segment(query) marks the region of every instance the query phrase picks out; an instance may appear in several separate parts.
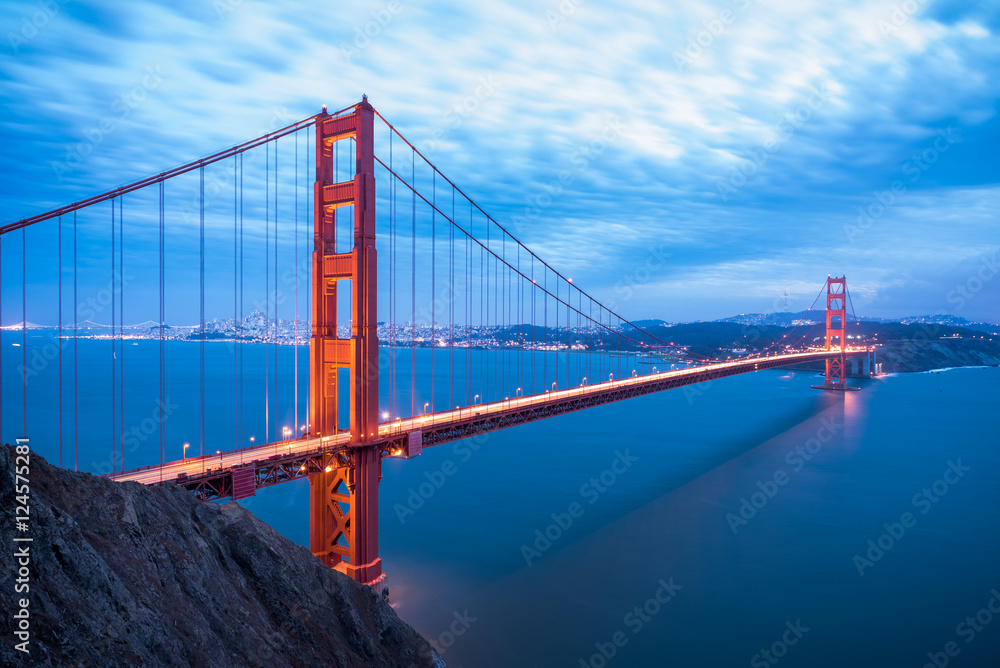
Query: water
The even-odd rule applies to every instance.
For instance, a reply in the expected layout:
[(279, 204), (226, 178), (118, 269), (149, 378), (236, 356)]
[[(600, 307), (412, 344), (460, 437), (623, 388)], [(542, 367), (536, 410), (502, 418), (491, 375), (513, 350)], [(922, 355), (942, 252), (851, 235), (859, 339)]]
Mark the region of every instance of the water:
[[(384, 461), (380, 525), (381, 551), (397, 613), (438, 645), (450, 666), (767, 666), (780, 659), (781, 666), (921, 666), (948, 658), (950, 666), (1000, 666), (1000, 622), (987, 607), (1000, 608), (1000, 522), (996, 493), (1000, 486), (999, 368), (895, 375), (859, 383), (864, 390), (840, 395), (811, 390), (814, 374), (783, 371), (759, 372), (619, 403), (431, 449), (412, 461)], [(308, 540), (308, 484), (295, 482), (266, 490), (244, 504), (286, 536), (305, 545)], [(4, 437), (19, 424), (19, 396), (12, 389), (9, 334), (4, 334)], [(166, 426), (180, 437), (195, 405), (186, 395)], [(51, 421), (41, 421), (32, 443), (52, 460)], [(218, 367), (232, 390), (231, 366), (220, 351)], [(31, 380), (45, 387), (44, 374)]]

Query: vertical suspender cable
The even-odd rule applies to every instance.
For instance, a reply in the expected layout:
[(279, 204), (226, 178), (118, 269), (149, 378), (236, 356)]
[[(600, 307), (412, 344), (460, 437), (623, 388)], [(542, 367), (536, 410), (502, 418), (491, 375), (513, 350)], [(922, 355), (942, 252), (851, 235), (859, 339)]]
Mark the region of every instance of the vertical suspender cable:
[[(479, 251), (479, 374), (479, 398), (485, 401), (486, 393), (490, 386), (490, 370), (489, 359), (484, 359), (483, 350), (483, 330), (487, 324), (484, 318), (490, 311), (489, 293), (484, 290), (486, 274), (483, 264), (486, 259), (486, 252), (481, 245)], [(484, 360), (486, 363), (485, 375), (482, 368)], [(489, 224), (487, 223), (485, 231), (489, 234)], [(484, 384), (483, 380), (484, 375), (486, 380)], [(489, 243), (489, 236), (486, 241)]]
[(470, 405), (470, 394), (472, 386), (472, 355), (471, 346), (472, 342), (473, 306), (473, 287), (472, 283), (473, 263), (471, 240), (471, 234), (473, 219), (473, 208), (470, 201), (469, 232), (466, 236), (466, 309), (465, 362), (466, 375), (465, 390), (465, 405)]
[[(57, 247), (58, 265), (58, 330), (57, 334), (58, 374), (58, 390), (59, 398), (58, 402), (59, 424), (59, 466), (63, 468), (63, 366), (62, 315), (63, 311), (62, 304), (62, 275), (63, 271), (62, 262), (62, 220), (60, 215), (58, 222)], [(2, 355), (2, 345), (0, 345), (0, 355)]]
[[(480, 371), (479, 386), (479, 397), (485, 405), (490, 389), (490, 356), (486, 346), (486, 342), (483, 338), (484, 331), (489, 337), (490, 315), (490, 296), (489, 261), (486, 255), (486, 250), (480, 245), (479, 251), (479, 365), (481, 370), (485, 360), (486, 364), (485, 383), (483, 381), (484, 372)], [(485, 223), (486, 231), (486, 248), (490, 247), (490, 223), (488, 219)]]
[[(455, 300), (457, 296), (455, 281), (455, 225), (449, 225), (450, 244), (449, 277), (449, 398), (447, 406), (449, 407), (453, 404), (455, 393), (455, 353), (454, 342), (455, 320)], [(455, 189), (453, 186), (452, 191), (452, 220), (455, 220)]]
[(199, 256), (200, 262), (200, 334), (199, 338), (200, 368), (200, 429), (199, 433), (200, 443), (200, 456), (204, 456), (205, 444), (205, 360), (205, 217), (204, 194), (204, 166), (199, 169), (200, 183), (200, 218), (199, 222), (200, 242)]
[(111, 301), (111, 335), (110, 340), (112, 345), (111, 374), (112, 424), (112, 470), (114, 471), (119, 463), (116, 441), (117, 423), (117, 399), (115, 388), (117, 379), (116, 358), (116, 344), (115, 337), (116, 333), (115, 302), (115, 264), (116, 234), (115, 199), (111, 199), (111, 274), (110, 279)]
[(432, 402), (435, 392), (435, 380), (436, 370), (434, 362), (435, 357), (434, 353), (436, 345), (435, 333), (436, 308), (435, 310), (436, 285), (436, 170), (432, 172), (432, 200), (433, 204), (431, 213), (432, 221), (431, 229), (432, 233), (431, 291), (430, 305), (431, 325), (431, 398)]
[(393, 414), (397, 414), (395, 399), (394, 340), (394, 273), (393, 240), (395, 216), (395, 201), (396, 179), (394, 175), (393, 158), (393, 134), (390, 130), (389, 135), (389, 232), (388, 247), (389, 245), (388, 290), (389, 297), (388, 316), (389, 358), (388, 362), (389, 368), (388, 378), (389, 388), (389, 411)]
[(118, 435), (121, 452), (121, 466), (124, 471), (124, 338), (123, 334), (124, 324), (124, 284), (123, 261), (124, 248), (123, 223), (124, 195), (119, 200), (119, 231), (118, 235), (119, 265), (118, 271), (119, 291), (119, 358), (118, 362), (119, 374), (119, 396), (120, 400), (119, 411), (120, 426)]
[(239, 319), (238, 296), (238, 234), (237, 197), (238, 157), (234, 155), (233, 175), (234, 195), (233, 221), (234, 225), (234, 309), (233, 314), (235, 339), (234, 348), (234, 449), (238, 449), (240, 444), (239, 431), (239, 378), (238, 374), (239, 362), (239, 334), (241, 327)]
[(73, 308), (74, 332), (74, 353), (73, 351), (74, 377), (74, 471), (78, 471), (78, 347), (77, 274), (77, 214), (74, 210), (73, 231)]
[[(27, 370), (26, 357), (26, 248), (26, 241), (25, 228), (22, 228), (22, 368)], [(28, 437), (27, 418), (27, 373), (22, 374), (22, 386), (23, 420), (22, 424), (24, 437)]]
[[(159, 318), (159, 375), (160, 409), (164, 411), (165, 403), (165, 246), (164, 189), (164, 182), (160, 181), (159, 186)], [(164, 416), (161, 411), (159, 429), (160, 451), (160, 475), (162, 483), (162, 471), (165, 460), (165, 423)]]
[(411, 151), (411, 183), (414, 187), (412, 190), (411, 203), (411, 309), (411, 416), (416, 414), (416, 402), (415, 363), (416, 355), (415, 351), (416, 333), (416, 284), (415, 275), (416, 253), (416, 212), (415, 151)]
[(270, 204), (270, 145), (266, 142), (265, 147), (265, 281), (264, 289), (265, 305), (265, 333), (263, 342), (265, 351), (265, 434), (264, 443), (268, 443), (270, 434), (269, 427), (270, 351), (268, 340), (270, 332), (270, 301), (268, 293), (270, 282), (270, 233), (269, 226)]
[(299, 272), (299, 239), (298, 235), (299, 223), (299, 207), (298, 203), (299, 187), (298, 173), (299, 161), (298, 152), (299, 136), (296, 132), (294, 148), (294, 178), (295, 182), (294, 191), (294, 301), (293, 340), (293, 364), (294, 374), (293, 378), (294, 392), (294, 419), (293, 436), (297, 437), (299, 433), (298, 416), (298, 350), (299, 346), (298, 333), (298, 313), (299, 301), (298, 294)]
[(278, 402), (277, 396), (278, 388), (277, 382), (279, 321), (278, 314), (278, 303), (277, 299), (278, 289), (278, 177), (278, 140), (275, 140), (274, 152), (274, 226), (274, 291), (272, 295), (274, 306), (274, 332), (272, 344), (274, 348), (273, 363), (273, 375), (276, 403)]
[[(313, 138), (310, 140), (310, 130), (307, 126), (306, 133), (306, 154), (307, 176), (306, 180), (308, 184), (308, 166), (314, 165), (315, 161), (310, 152), (313, 148), (315, 144), (315, 130), (313, 130)], [(311, 392), (307, 392), (305, 418), (307, 427), (305, 431), (310, 432), (311, 428), (310, 424), (311, 418)], [(312, 304), (312, 280), (307, 280), (306, 284), (307, 300), (307, 304)], [(312, 275), (311, 270), (312, 265), (310, 261), (310, 279)], [(311, 319), (311, 308), (309, 311)]]
[(389, 132), (389, 140), (390, 187), (389, 192), (390, 201), (389, 212), (389, 348), (389, 409), (392, 414), (399, 414), (396, 396), (396, 373), (395, 358), (396, 354), (395, 335), (395, 239), (397, 179), (394, 175), (393, 150), (393, 133)]
[(240, 431), (239, 446), (241, 450), (245, 442), (243, 429), (244, 425), (244, 358), (245, 350), (243, 329), (244, 323), (244, 242), (244, 163), (242, 152), (239, 156), (239, 290), (239, 341), (238, 345), (239, 359), (239, 419)]

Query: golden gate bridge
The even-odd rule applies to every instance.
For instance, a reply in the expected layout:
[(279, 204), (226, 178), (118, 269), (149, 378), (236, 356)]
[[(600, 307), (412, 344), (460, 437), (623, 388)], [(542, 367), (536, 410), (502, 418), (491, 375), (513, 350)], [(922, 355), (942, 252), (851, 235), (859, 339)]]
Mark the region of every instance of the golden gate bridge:
[[(20, 292), (19, 325), (2, 328), (0, 338), (21, 337), (21, 433), (29, 433), (28, 314), (57, 304), (58, 407), (46, 396), (38, 400), (58, 418), (59, 460), (72, 444), (74, 469), (78, 467), (80, 407), (78, 291), (81, 273), (104, 274), (110, 282), (111, 325), (107, 336), (112, 397), (108, 415), (83, 412), (84, 420), (108, 422), (113, 480), (182, 486), (205, 500), (252, 497), (261, 488), (305, 478), (311, 483), (311, 551), (324, 563), (385, 592), (378, 533), (380, 464), (385, 457), (411, 458), (436, 445), (626, 399), (739, 374), (808, 363), (825, 362), (824, 390), (850, 390), (846, 377), (870, 375), (875, 368), (874, 348), (848, 345), (846, 278), (828, 277), (817, 298), (826, 295), (821, 347), (809, 346), (818, 323), (753, 354), (720, 360), (699, 355), (625, 319), (540, 258), (441, 172), (365, 99), (340, 111), (320, 113), (231, 148), (89, 198), (0, 227), (0, 320), (4, 314), (3, 291)], [(166, 406), (168, 377), (191, 372), (171, 365), (166, 344), (176, 331), (166, 323), (170, 289), (180, 294), (170, 305), (197, 301), (199, 321), (186, 338), (198, 342), (199, 455), (168, 458), (166, 420), (157, 423), (158, 462), (126, 470), (126, 394), (148, 391)], [(206, 387), (206, 343), (214, 331), (206, 316), (206, 302), (227, 299), (231, 296), (232, 389)], [(133, 361), (125, 347), (125, 294), (137, 290), (133, 312), (159, 308), (147, 335), (158, 343), (158, 368)], [(310, 306), (308, 389), (299, 397), (300, 286)], [(249, 345), (264, 346), (264, 389), (246, 387)], [(280, 306), (291, 312), (292, 372), (279, 363)], [(178, 205), (166, 187), (192, 174), (199, 178), (194, 194)], [(285, 235), (294, 223), (294, 253), (283, 253), (292, 265), (279, 272), (279, 220)], [(209, 409), (205, 398), (232, 391), (232, 415)], [(265, 438), (247, 448), (245, 424), (260, 420), (262, 407)], [(172, 251), (199, 267), (195, 280), (167, 260)], [(247, 304), (263, 308), (263, 331), (247, 328)], [(312, 248), (299, 253), (309, 235), (299, 236), (299, 219), (311, 220)], [(279, 426), (280, 403), (292, 404), (292, 426)], [(427, 348), (430, 372), (417, 371), (417, 350)], [(19, 271), (10, 281), (11, 248), (20, 251)], [(292, 377), (291, 386), (279, 397), (278, 371)], [(13, 391), (0, 385), (0, 434), (4, 427), (3, 399)], [(71, 324), (65, 324), (64, 301), (75, 305)], [(232, 439), (220, 436), (223, 424), (232, 426)], [(294, 310), (288, 307), (285, 291), (294, 291)], [(218, 278), (231, 265), (232, 283)], [(388, 384), (387, 398), (380, 399), (380, 383)], [(197, 250), (180, 246), (195, 237)], [(258, 296), (263, 263), (264, 298)], [(132, 381), (126, 393), (126, 361)], [(108, 264), (96, 268), (95, 254)]]

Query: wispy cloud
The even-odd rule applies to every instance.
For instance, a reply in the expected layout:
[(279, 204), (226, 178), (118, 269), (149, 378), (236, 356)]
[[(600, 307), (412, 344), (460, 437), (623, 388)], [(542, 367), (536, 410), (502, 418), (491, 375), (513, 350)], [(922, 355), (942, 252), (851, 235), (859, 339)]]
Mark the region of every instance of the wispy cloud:
[[(630, 299), (627, 315), (671, 319), (724, 316), (753, 294), (745, 269), (756, 285), (820, 284), (826, 273), (847, 272), (868, 306), (892, 310), (884, 292), (892, 277), (918, 276), (928, 253), (935, 267), (959, 266), (974, 248), (996, 247), (998, 167), (992, 155), (998, 136), (1000, 8), (993, 4), (918, 3), (918, 12), (899, 14), (896, 1), (872, 0), (843, 3), (773, 0), (600, 3), (535, 3), (371, 2), (337, 5), (221, 0), (217, 2), (64, 2), (29, 41), (8, 47), (0, 66), (3, 79), (4, 202), (10, 219), (169, 167), (253, 135), (281, 108), (294, 118), (352, 103), (363, 93), (419, 146), (435, 142), (434, 160), (501, 221), (511, 221), (535, 187), (554, 181), (568, 160), (613, 116), (622, 120), (622, 132), (538, 219), (518, 230), (524, 241), (596, 291), (608, 291), (651, 244), (669, 244), (677, 274), (642, 286), (649, 299)], [(843, 237), (843, 226), (936, 132), (951, 126), (964, 140), (854, 245)], [(484, 80), (497, 83), (455, 127), (446, 115), (474, 96)], [(3, 31), (18, 35), (31, 6), (7, 2)], [(76, 148), (88, 152), (58, 181), (57, 171)], [(741, 167), (748, 174), (727, 198), (719, 190)], [(701, 40), (701, 51), (679, 68), (676, 56)], [(822, 91), (825, 101), (800, 118), (813, 91)], [(150, 70), (168, 73), (155, 88), (143, 85)]]

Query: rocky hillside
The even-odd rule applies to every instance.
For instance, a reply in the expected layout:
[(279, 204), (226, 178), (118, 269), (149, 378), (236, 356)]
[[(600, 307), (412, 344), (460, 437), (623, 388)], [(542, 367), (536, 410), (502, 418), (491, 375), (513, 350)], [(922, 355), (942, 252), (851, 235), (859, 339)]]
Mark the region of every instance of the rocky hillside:
[(964, 339), (896, 340), (881, 342), (878, 352), (878, 361), (883, 362), (883, 372), (906, 372), (925, 371), (948, 367), (975, 366), (994, 366), (1000, 364), (1000, 342), (983, 339)]
[[(121, 484), (52, 466), (33, 453), (30, 460), (30, 527), (27, 532), (16, 530), (14, 510), (15, 504), (14, 448), (0, 447), (0, 532), (3, 548), (0, 558), (0, 636), (0, 666), (336, 666), (444, 666), (440, 658), (423, 638), (397, 617), (393, 609), (369, 589), (320, 564), (309, 551), (288, 541), (237, 504), (209, 505), (174, 487), (151, 488), (132, 483)], [(30, 599), (30, 657), (16, 650), (14, 615), (23, 596)], [(17, 575), (14, 550), (28, 544), (33, 558), (29, 593), (14, 593)], [(32, 543), (13, 542), (14, 536), (33, 536)]]

